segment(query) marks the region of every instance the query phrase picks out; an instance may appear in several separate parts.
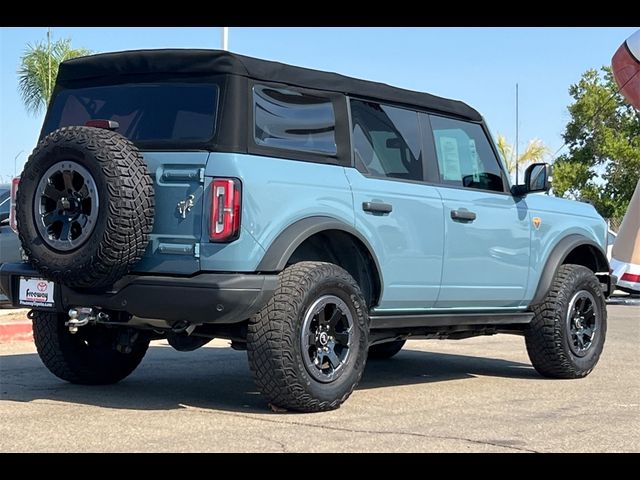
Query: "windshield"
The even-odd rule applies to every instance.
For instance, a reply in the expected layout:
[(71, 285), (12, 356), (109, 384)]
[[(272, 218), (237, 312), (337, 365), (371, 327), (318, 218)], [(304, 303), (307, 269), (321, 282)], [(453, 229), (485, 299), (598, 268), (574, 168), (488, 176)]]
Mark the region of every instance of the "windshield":
[(120, 126), (116, 131), (136, 143), (149, 145), (155, 143), (162, 145), (174, 143), (204, 142), (213, 138), (218, 98), (218, 88), (216, 84), (188, 83), (133, 83), (62, 90), (56, 95), (47, 117), (43, 131), (44, 136), (57, 128), (68, 126), (81, 126), (91, 119), (115, 120)]

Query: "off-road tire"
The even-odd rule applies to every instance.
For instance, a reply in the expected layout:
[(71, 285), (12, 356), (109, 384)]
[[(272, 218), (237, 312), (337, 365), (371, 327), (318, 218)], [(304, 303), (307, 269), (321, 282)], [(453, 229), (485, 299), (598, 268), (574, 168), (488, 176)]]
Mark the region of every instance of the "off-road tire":
[[(20, 241), (26, 255), (34, 267), (47, 279), (73, 287), (101, 288), (110, 286), (128, 272), (133, 265), (143, 256), (152, 229), (154, 216), (154, 194), (153, 183), (142, 154), (129, 140), (116, 132), (91, 127), (73, 126), (55, 130), (40, 141), (27, 162), (22, 173), (17, 195), (16, 210)], [(71, 160), (88, 170), (96, 184), (99, 207), (95, 225), (87, 241), (70, 251), (57, 250), (46, 243), (37, 228), (34, 207), (39, 182), (48, 169), (56, 164)]]
[(121, 353), (115, 348), (119, 328), (109, 328), (103, 325), (92, 325), (80, 327), (77, 333), (71, 335), (64, 323), (68, 317), (62, 314), (33, 310), (30, 315), (33, 323), (33, 335), (39, 357), (50, 372), (61, 379), (75, 384), (92, 385), (103, 385), (116, 383), (131, 374), (143, 359), (149, 344), (149, 338), (145, 331), (136, 332), (137, 338), (130, 347), (130, 353)]
[[(602, 352), (606, 336), (607, 322), (606, 302), (599, 281), (592, 271), (583, 266), (570, 264), (559, 266), (550, 289), (543, 302), (533, 307), (534, 318), (525, 331), (525, 342), (530, 359), (535, 369), (542, 375), (547, 377), (569, 379), (585, 377), (591, 372), (597, 363)], [(583, 357), (575, 355), (569, 346), (570, 334), (567, 319), (570, 300), (579, 290), (584, 290), (592, 294), (599, 314), (597, 336)]]
[[(249, 321), (247, 345), (249, 363), (260, 392), (276, 407), (304, 412), (331, 410), (337, 408), (349, 397), (361, 378), (366, 364), (368, 340), (368, 319), (366, 303), (359, 286), (345, 270), (333, 264), (321, 262), (302, 262), (290, 266), (279, 274), (279, 286), (265, 307)], [(334, 295), (345, 302), (353, 318), (353, 351), (344, 365), (342, 375), (329, 383), (322, 383), (312, 377), (305, 366), (303, 358), (301, 334), (304, 317), (310, 306), (323, 295)]]
[(368, 359), (379, 359), (379, 360), (391, 358), (401, 351), (406, 342), (405, 340), (395, 340), (397, 341), (386, 342), (381, 344), (377, 344), (369, 347), (368, 354)]

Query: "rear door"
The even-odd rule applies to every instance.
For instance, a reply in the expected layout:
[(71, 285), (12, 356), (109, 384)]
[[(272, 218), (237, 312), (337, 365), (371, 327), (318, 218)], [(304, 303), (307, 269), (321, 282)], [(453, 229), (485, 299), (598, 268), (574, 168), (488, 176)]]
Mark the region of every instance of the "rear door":
[(433, 306), (439, 293), (442, 264), (443, 240), (443, 222), (442, 203), (437, 188), (423, 182), (430, 177), (430, 167), (424, 160), (424, 145), (418, 115), (415, 111), (358, 100), (351, 100), (352, 140), (356, 169), (350, 168), (345, 169), (354, 196), (355, 222), (356, 228), (367, 237), (377, 256), (382, 270), (383, 292), (377, 311), (426, 309)]
[(432, 115), (431, 120), (441, 180), (441, 185), (438, 189), (443, 200), (444, 209), (445, 241), (442, 284), (436, 307), (474, 309), (505, 307), (518, 307), (522, 302), (527, 286), (530, 249), (530, 223), (528, 210), (525, 202), (511, 196), (506, 176), (486, 134), (481, 125), (454, 119)]
[(103, 119), (117, 122), (117, 132), (130, 139), (142, 151), (155, 186), (155, 210), (154, 225), (150, 243), (142, 260), (134, 267), (133, 271), (176, 274), (190, 274), (200, 270), (199, 251), (203, 220), (203, 191), (204, 171), (209, 155), (206, 149), (214, 136), (221, 87), (214, 81), (182, 82), (176, 81), (138, 82), (132, 77), (131, 83), (106, 84), (94, 83), (77, 88), (63, 89), (57, 93), (46, 119), (43, 135), (60, 127), (74, 125), (85, 125), (88, 120)]

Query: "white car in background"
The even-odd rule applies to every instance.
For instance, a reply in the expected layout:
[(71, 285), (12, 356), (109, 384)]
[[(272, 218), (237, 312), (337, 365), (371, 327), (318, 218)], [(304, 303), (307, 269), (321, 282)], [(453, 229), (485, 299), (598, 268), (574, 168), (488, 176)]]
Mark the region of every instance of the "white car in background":
[(639, 179), (622, 222), (613, 246), (611, 250), (610, 268), (613, 275), (617, 277), (617, 288), (631, 294), (640, 295), (640, 179)]
[(640, 294), (640, 268), (636, 265), (630, 263), (622, 262), (612, 258), (612, 252), (615, 241), (617, 237), (617, 233), (609, 229), (607, 240), (607, 257), (610, 263), (610, 267), (613, 275), (617, 276), (617, 288), (631, 294)]
[(607, 259), (608, 259), (610, 263), (612, 259), (612, 251), (617, 235), (617, 233), (609, 229), (608, 231), (607, 240)]
[(640, 266), (632, 263), (622, 262), (612, 258), (610, 262), (610, 266), (613, 275), (617, 277), (617, 284), (616, 288), (631, 294), (640, 295)]

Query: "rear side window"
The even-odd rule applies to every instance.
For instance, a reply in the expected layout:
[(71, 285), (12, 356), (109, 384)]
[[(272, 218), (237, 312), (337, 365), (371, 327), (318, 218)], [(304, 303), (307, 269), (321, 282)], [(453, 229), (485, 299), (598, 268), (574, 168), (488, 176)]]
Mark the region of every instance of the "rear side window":
[(119, 127), (118, 132), (134, 142), (174, 142), (179, 143), (202, 142), (213, 138), (218, 100), (218, 86), (214, 84), (198, 84), (164, 83), (156, 84), (136, 83), (63, 90), (57, 94), (46, 121), (44, 132), (46, 134), (60, 127), (84, 125), (89, 119), (104, 119), (118, 121)]
[(295, 151), (335, 156), (337, 153), (335, 134), (335, 114), (332, 101), (328, 98), (286, 89), (263, 86), (254, 86), (253, 91), (254, 113), (254, 140), (257, 145)]
[(374, 176), (420, 181), (424, 180), (421, 146), (421, 136), (417, 112), (409, 110), (358, 100), (351, 100), (352, 138), (356, 168), (362, 172)]
[(499, 162), (481, 126), (477, 124), (432, 115), (430, 118), (433, 132), (441, 180), (442, 184), (478, 189), (504, 192), (504, 182)]

